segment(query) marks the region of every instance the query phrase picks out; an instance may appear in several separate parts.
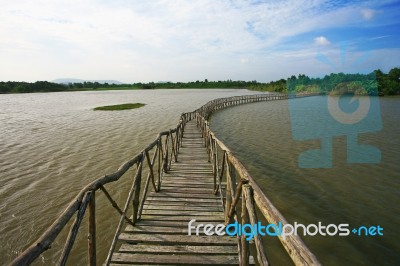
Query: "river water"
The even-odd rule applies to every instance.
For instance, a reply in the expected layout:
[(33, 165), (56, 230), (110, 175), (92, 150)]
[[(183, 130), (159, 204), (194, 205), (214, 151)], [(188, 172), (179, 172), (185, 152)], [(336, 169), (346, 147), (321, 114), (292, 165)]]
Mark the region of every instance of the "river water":
[[(174, 127), (177, 123), (180, 113), (194, 110), (211, 99), (253, 93), (246, 90), (170, 90), (73, 92), (0, 95), (0, 247), (0, 265), (9, 262), (38, 237), (56, 218), (84, 185), (105, 174), (113, 172), (123, 163), (135, 155), (157, 136), (158, 132)], [(399, 140), (400, 126), (398, 122), (400, 98), (381, 98), (381, 110), (383, 121), (383, 130), (376, 134), (367, 134), (366, 140), (378, 146), (382, 152), (382, 163), (373, 165), (347, 165), (345, 158), (345, 138), (334, 139), (334, 168), (321, 170), (299, 169), (296, 162), (297, 154), (315, 142), (300, 143), (292, 141), (287, 101), (277, 101), (242, 105), (217, 112), (212, 118), (211, 124), (214, 131), (238, 156), (261, 185), (268, 196), (290, 222), (315, 223), (348, 223), (356, 225), (381, 225), (384, 229), (385, 237), (304, 237), (303, 239), (322, 262), (327, 265), (394, 265), (399, 264), (399, 206)], [(99, 192), (96, 197), (98, 262), (104, 261), (119, 216)], [(86, 221), (84, 221), (76, 243), (68, 262), (72, 265), (86, 265)], [(36, 261), (34, 265), (47, 265), (55, 263), (66, 236), (66, 229), (47, 252)], [(117, 202), (122, 206), (133, 177), (124, 177), (120, 181), (107, 187)], [(128, 111), (110, 112), (92, 111), (94, 107), (128, 102), (141, 102), (147, 105), (142, 108)], [(266, 247), (276, 266), (289, 262), (272, 239)]]
[[(222, 89), (224, 90), (153, 90), (43, 93), (0, 95), (0, 265), (9, 262), (27, 246), (37, 239), (64, 209), (84, 185), (97, 178), (117, 170), (119, 166), (136, 155), (149, 143), (154, 140), (159, 132), (175, 127), (181, 113), (191, 111), (215, 98), (255, 93), (245, 90)], [(103, 194), (96, 195), (98, 262), (104, 261), (119, 216), (106, 200)], [(68, 262), (73, 265), (85, 265), (86, 253), (86, 244), (84, 240), (86, 225), (84, 221), (74, 249)], [(121, 178), (117, 184), (106, 187), (122, 207), (132, 176)], [(67, 232), (64, 231), (51, 247), (35, 264), (54, 264)], [(133, 110), (111, 112), (93, 111), (93, 107), (139, 101), (147, 106)]]
[[(382, 122), (382, 131), (359, 134), (359, 143), (370, 144), (380, 149), (382, 158), (379, 164), (347, 164), (346, 141), (345, 136), (334, 136), (333, 141), (333, 167), (324, 169), (307, 169), (298, 167), (298, 155), (305, 150), (319, 147), (319, 140), (293, 141), (288, 101), (273, 101), (242, 105), (219, 111), (211, 117), (211, 128), (215, 133), (238, 157), (257, 181), (270, 199), (290, 223), (316, 224), (320, 221), (323, 225), (347, 223), (352, 228), (358, 226), (383, 226), (383, 236), (314, 236), (301, 237), (324, 265), (400, 265), (400, 122), (400, 97), (379, 97)], [(287, 265), (288, 260), (278, 248), (276, 239), (266, 238), (267, 253), (276, 265)], [(297, 101), (313, 101), (326, 102), (325, 96), (293, 100)], [(318, 111), (303, 118), (308, 121), (318, 118)], [(327, 126), (321, 120), (321, 127)], [(325, 105), (321, 105), (321, 113)]]

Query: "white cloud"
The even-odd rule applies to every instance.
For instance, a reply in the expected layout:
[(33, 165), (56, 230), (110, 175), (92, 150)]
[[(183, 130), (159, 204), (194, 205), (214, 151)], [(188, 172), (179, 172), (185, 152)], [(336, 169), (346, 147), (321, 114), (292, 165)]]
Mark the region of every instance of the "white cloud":
[(372, 10), (374, 9), (370, 9), (366, 8), (368, 9), (362, 9), (361, 12), (362, 15), (365, 20), (372, 20), (375, 16), (377, 12), (378, 11)]
[(314, 38), (314, 44), (324, 46), (329, 45), (331, 43), (327, 38), (323, 36), (319, 36), (319, 37)]
[[(305, 33), (348, 25), (359, 17), (360, 8), (355, 4), (330, 7), (326, 1), (291, 0), (263, 2), (255, 5), (248, 1), (180, 0), (173, 1), (163, 0), (142, 1), (106, 0), (39, 0), (35, 1), (23, 0), (7, 1), (0, 11), (0, 35), (7, 37), (0, 39), (0, 71), (2, 80), (22, 80), (53, 79), (65, 76), (88, 79), (119, 79), (124, 82), (162, 80), (195, 80), (204, 75), (211, 79), (236, 78), (233, 74), (240, 73), (242, 79), (269, 79), (264, 68), (259, 77), (254, 78), (255, 59), (248, 65), (248, 58), (256, 58), (260, 61), (270, 62), (272, 53), (279, 51), (283, 41)], [(321, 45), (329, 44), (329, 40), (321, 36), (315, 39), (315, 43)], [(298, 45), (294, 43), (289, 49), (297, 49)]]

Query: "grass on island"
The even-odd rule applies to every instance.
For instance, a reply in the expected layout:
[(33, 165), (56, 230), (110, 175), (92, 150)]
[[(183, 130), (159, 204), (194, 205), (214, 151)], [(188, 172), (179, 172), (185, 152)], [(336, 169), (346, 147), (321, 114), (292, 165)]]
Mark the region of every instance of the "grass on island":
[(110, 111), (119, 110), (126, 110), (140, 108), (146, 105), (142, 103), (128, 103), (126, 104), (113, 105), (107, 106), (103, 106), (94, 108), (94, 110)]

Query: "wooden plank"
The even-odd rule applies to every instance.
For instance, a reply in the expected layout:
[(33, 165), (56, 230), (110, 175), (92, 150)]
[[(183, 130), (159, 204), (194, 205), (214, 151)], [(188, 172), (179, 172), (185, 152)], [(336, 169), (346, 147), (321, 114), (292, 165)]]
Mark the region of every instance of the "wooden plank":
[[(188, 222), (190, 221), (167, 221), (163, 220), (161, 221), (153, 220), (142, 220), (136, 224), (139, 226), (143, 226), (156, 227), (182, 227), (187, 228), (188, 226)], [(220, 221), (208, 221), (206, 222), (215, 225), (219, 224), (222, 222)], [(197, 221), (192, 223), (193, 225), (204, 224), (204, 221), (196, 220)], [(127, 229), (129, 226), (128, 224)]]
[[(190, 164), (195, 168), (198, 168), (204, 170), (210, 170), (211, 166), (211, 165), (206, 167), (206, 166), (203, 165), (203, 163), (208, 161), (208, 155), (206, 155), (202, 158), (196, 156), (196, 159), (187, 157), (186, 158), (183, 156), (179, 155), (178, 158), (181, 162), (184, 162)], [(179, 169), (190, 170), (193, 168), (189, 168), (185, 166), (178, 166), (178, 167), (173, 164), (171, 167), (171, 169)], [(169, 172), (168, 174), (170, 174)]]
[[(186, 226), (179, 227), (173, 226), (157, 226), (159, 227), (153, 226), (128, 226), (126, 227), (124, 232), (128, 233), (147, 234), (161, 234), (166, 235), (164, 234), (173, 235), (188, 235), (188, 227), (186, 222)], [(199, 222), (191, 224), (194, 226), (200, 224), (204, 225), (204, 223)], [(205, 235), (204, 231), (199, 231), (200, 236), (201, 235)], [(195, 234), (195, 230), (193, 228), (190, 233)], [(214, 225), (220, 224), (218, 223), (214, 223)]]
[(114, 253), (112, 258), (112, 262), (135, 264), (137, 265), (141, 265), (144, 263), (152, 263), (164, 265), (238, 265), (238, 256), (230, 255), (185, 255), (187, 254), (170, 256), (171, 255), (156, 255), (148, 256), (145, 254), (116, 253)]
[(161, 192), (160, 190), (161, 193), (157, 193), (155, 194), (170, 193), (176, 193), (195, 194), (199, 194), (214, 195), (213, 191), (214, 193), (213, 187), (209, 186), (210, 187), (200, 188), (202, 189), (197, 188), (193, 189), (194, 188), (180, 187), (182, 188), (177, 187), (171, 188), (163, 188)]
[(167, 255), (156, 255), (148, 256), (145, 254), (116, 253), (114, 253), (112, 258), (112, 262), (135, 264), (142, 265), (146, 263), (165, 265), (238, 265), (238, 256), (230, 255), (202, 255), (204, 256), (196, 255), (173, 255), (175, 256)]
[(172, 205), (145, 205), (145, 210), (171, 210), (190, 211), (206, 211), (223, 212), (223, 208), (218, 206), (219, 205), (201, 206), (202, 207), (187, 205), (180, 206)]
[(150, 196), (145, 200), (152, 201), (158, 201), (181, 202), (199, 202), (218, 203), (216, 204), (220, 203), (219, 199), (217, 198), (205, 198), (207, 199), (201, 198), (196, 198), (178, 197), (159, 196), (158, 197)]
[(191, 173), (184, 171), (180, 172), (170, 173), (170, 176), (166, 177), (170, 180), (174, 180), (185, 179), (183, 180), (190, 179), (196, 179), (197, 182), (199, 178), (202, 181), (206, 181), (212, 180), (213, 176), (213, 174), (211, 173), (199, 173), (201, 172), (195, 173)]
[(217, 197), (210, 193), (211, 194), (197, 194), (185, 193), (163, 192), (162, 191), (158, 193), (154, 193), (150, 196), (154, 198), (157, 197), (184, 198), (191, 199), (189, 198), (209, 199), (218, 199), (218, 197)]
[(198, 216), (206, 216), (223, 215), (223, 212), (217, 211), (212, 211), (206, 210), (202, 211), (194, 210), (195, 211), (189, 210), (180, 210), (176, 209), (174, 210), (144, 210), (142, 215), (151, 215), (180, 216), (184, 215), (187, 216), (197, 216), (192, 218), (194, 218), (194, 219)]
[(211, 174), (206, 174), (208, 175), (202, 174), (193, 174), (193, 173), (189, 175), (187, 174), (180, 175), (176, 174), (172, 176), (172, 175), (164, 178), (163, 182), (170, 183), (181, 181), (185, 182), (186, 181), (190, 181), (194, 183), (195, 184), (207, 184), (213, 181), (213, 175)]
[[(195, 207), (213, 207), (222, 208), (218, 202), (196, 202), (178, 201), (148, 201), (145, 206), (153, 205), (156, 206), (160, 206), (162, 209), (162, 206), (177, 206), (184, 207), (188, 206)], [(157, 203), (157, 205), (153, 204), (156, 203)]]
[[(214, 189), (213, 184), (197, 184), (186, 183), (182, 184), (176, 183), (172, 183), (164, 184), (163, 182), (161, 191), (165, 191), (167, 192), (170, 190), (178, 190), (182, 189), (188, 191), (195, 191), (212, 190)], [(207, 191), (207, 193), (212, 193), (209, 191)]]
[[(212, 181), (207, 183), (201, 182), (192, 182), (188, 184), (188, 182), (181, 182), (183, 183), (177, 182), (173, 182), (169, 180), (164, 180), (162, 184), (162, 189), (168, 188), (172, 188), (177, 187), (175, 188), (186, 187), (190, 187), (194, 189), (203, 188), (213, 187), (213, 180), (209, 180)], [(225, 188), (225, 184), (223, 183), (222, 182), (222, 187)]]
[(183, 182), (183, 183), (187, 182), (191, 182), (194, 184), (201, 184), (205, 185), (209, 184), (213, 182), (213, 175), (203, 176), (205, 175), (196, 176), (192, 174), (193, 175), (176, 176), (172, 176), (167, 179), (162, 180), (166, 182), (166, 183), (170, 183)]
[[(195, 200), (189, 199), (191, 200), (187, 199), (177, 200), (179, 199), (156, 197), (158, 198), (151, 199), (146, 203), (147, 205), (160, 206), (167, 206), (165, 205), (172, 206), (194, 206), (192, 207), (199, 206), (197, 207), (204, 206), (206, 207), (211, 206), (217, 206), (218, 208), (222, 208), (221, 203), (215, 200), (203, 199), (193, 199)], [(197, 203), (196, 200), (200, 200)]]
[(207, 154), (199, 156), (191, 156), (185, 155), (181, 153), (180, 153), (178, 157), (178, 160), (183, 161), (187, 163), (189, 162), (194, 164), (207, 162), (208, 160), (208, 156)]
[(125, 241), (129, 243), (147, 243), (160, 244), (167, 245), (167, 244), (180, 245), (232, 245), (236, 248), (237, 242), (236, 237), (222, 236), (215, 235), (211, 236), (183, 235), (173, 235), (151, 234), (147, 234), (125, 233), (120, 233), (119, 240)]
[(198, 246), (176, 245), (171, 246), (161, 245), (135, 245), (123, 244), (118, 252), (141, 253), (145, 253), (164, 254), (162, 253), (171, 254), (230, 254), (237, 255), (237, 248), (234, 246)]
[(192, 163), (188, 163), (184, 161), (180, 161), (180, 162), (175, 163), (170, 167), (172, 168), (181, 167), (185, 168), (186, 167), (190, 169), (191, 168), (195, 166), (196, 167), (211, 167), (211, 163), (202, 161), (203, 162), (195, 163), (197, 164)]
[(192, 168), (184, 167), (177, 167), (171, 168), (168, 174), (172, 177), (176, 174), (182, 176), (182, 174), (186, 175), (190, 174), (195, 175), (203, 175), (207, 176), (212, 175), (212, 169), (211, 165), (207, 167), (199, 167), (193, 166)]
[(164, 178), (163, 182), (168, 183), (183, 182), (187, 182), (189, 181), (194, 183), (192, 184), (201, 184), (203, 185), (208, 184), (213, 182), (213, 175), (203, 176), (205, 175), (197, 175), (191, 174), (193, 175), (185, 175), (179, 176), (177, 175), (171, 176), (167, 178), (164, 177)]
[[(165, 184), (163, 182), (161, 191), (172, 189), (190, 189), (188, 188), (195, 190), (214, 189), (213, 181), (207, 184), (194, 184), (190, 182), (179, 183), (177, 182), (169, 182)], [(222, 188), (225, 188), (225, 185), (223, 185)]]
[(220, 221), (222, 224), (224, 219), (223, 214), (218, 215), (206, 216), (195, 216), (197, 217), (191, 216), (182, 216), (184, 215), (178, 216), (173, 216), (153, 215), (144, 215), (143, 213), (142, 218), (143, 219), (159, 220), (164, 221), (189, 221), (193, 219), (195, 219), (198, 221)]
[(156, 227), (154, 226), (128, 226), (126, 227), (124, 232), (128, 233), (132, 233), (153, 234), (176, 234), (187, 235), (188, 231), (187, 226), (185, 227), (175, 227), (169, 226), (171, 227), (163, 226)]
[[(147, 202), (146, 202), (145, 206), (158, 206), (161, 208), (164, 206), (179, 206), (183, 207), (187, 206), (196, 207), (211, 207), (222, 208), (220, 202), (215, 201), (213, 202), (200, 202), (192, 201), (194, 202), (182, 201), (149, 201)], [(157, 205), (153, 204), (156, 203)]]
[(178, 186), (193, 187), (197, 187), (201, 186), (206, 187), (213, 187), (213, 181), (211, 177), (209, 178), (211, 179), (205, 180), (198, 179), (192, 178), (178, 179), (174, 179), (172, 178), (168, 180), (164, 180), (162, 183), (163, 187), (161, 189), (165, 188), (164, 187), (164, 185), (169, 186)]
[(187, 170), (191, 171), (194, 170), (203, 170), (210, 171), (211, 167), (212, 167), (211, 163), (197, 163), (191, 162), (193, 163), (183, 164), (173, 164), (171, 167), (171, 169), (176, 170), (174, 169)]

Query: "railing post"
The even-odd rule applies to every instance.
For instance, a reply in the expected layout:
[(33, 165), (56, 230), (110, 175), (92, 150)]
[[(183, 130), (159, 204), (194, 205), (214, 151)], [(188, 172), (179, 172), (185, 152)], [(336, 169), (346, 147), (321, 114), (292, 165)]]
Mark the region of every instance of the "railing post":
[(132, 223), (134, 224), (138, 221), (139, 201), (140, 192), (141, 188), (141, 180), (143, 164), (145, 154), (143, 152), (142, 154), (143, 157), (142, 157), (139, 165), (138, 166), (136, 175), (134, 181), (134, 194), (132, 202), (133, 206), (133, 208)]
[(214, 182), (216, 183), (217, 176), (219, 175), (218, 162), (218, 158), (217, 145), (215, 140), (212, 140), (212, 145), (211, 143), (213, 150), (213, 172)]
[(231, 185), (232, 185), (230, 181), (231, 181), (229, 177), (229, 169), (227, 169), (227, 175), (228, 175), (226, 180), (225, 199), (225, 223), (226, 225), (230, 223), (229, 212), (231, 205)]
[[(258, 224), (258, 220), (256, 212), (255, 207), (252, 188), (248, 184), (244, 184), (246, 185), (243, 185), (242, 192), (245, 197), (245, 202), (247, 211), (249, 215), (250, 223), (254, 226)], [(256, 234), (254, 236), (254, 240), (256, 248), (257, 256), (258, 261), (260, 266), (268, 266), (269, 264), (264, 249), (263, 243), (261, 238), (260, 235)]]
[(232, 203), (232, 197), (233, 199), (235, 193), (234, 189), (235, 185), (235, 174), (234, 170), (227, 157), (226, 158), (226, 172), (227, 176), (226, 181), (226, 195), (225, 214), (225, 224), (228, 224), (232, 222), (232, 217), (229, 217), (229, 213)]
[(168, 159), (169, 155), (168, 142), (170, 136), (168, 135), (167, 135), (165, 140), (164, 145), (165, 152), (163, 160), (163, 169), (164, 173), (168, 173), (168, 166), (169, 164)]
[(71, 251), (75, 241), (79, 229), (89, 202), (91, 197), (92, 193), (93, 192), (90, 191), (86, 192), (83, 198), (79, 208), (77, 212), (77, 216), (71, 228), (69, 233), (58, 263), (59, 266), (63, 266), (66, 265), (70, 252)]
[(90, 266), (95, 266), (96, 264), (96, 229), (95, 208), (95, 192), (94, 190), (90, 193), (92, 194), (89, 201), (88, 208), (88, 259), (87, 264)]
[(226, 200), (225, 219), (225, 223), (227, 224), (232, 222), (232, 217), (229, 217), (229, 213), (231, 208), (233, 198), (235, 194), (236, 179), (235, 174), (235, 169), (231, 164), (228, 159), (228, 155), (226, 158), (226, 172), (227, 176), (226, 185)]
[[(249, 243), (246, 239), (246, 235), (242, 234), (240, 239), (241, 247), (241, 255), (240, 253), (241, 261), (241, 265), (246, 266), (250, 265), (249, 264)], [(249, 224), (249, 219), (248, 212), (246, 206), (245, 192), (242, 190), (242, 195), (241, 214), (241, 223), (242, 225), (247, 224)]]

